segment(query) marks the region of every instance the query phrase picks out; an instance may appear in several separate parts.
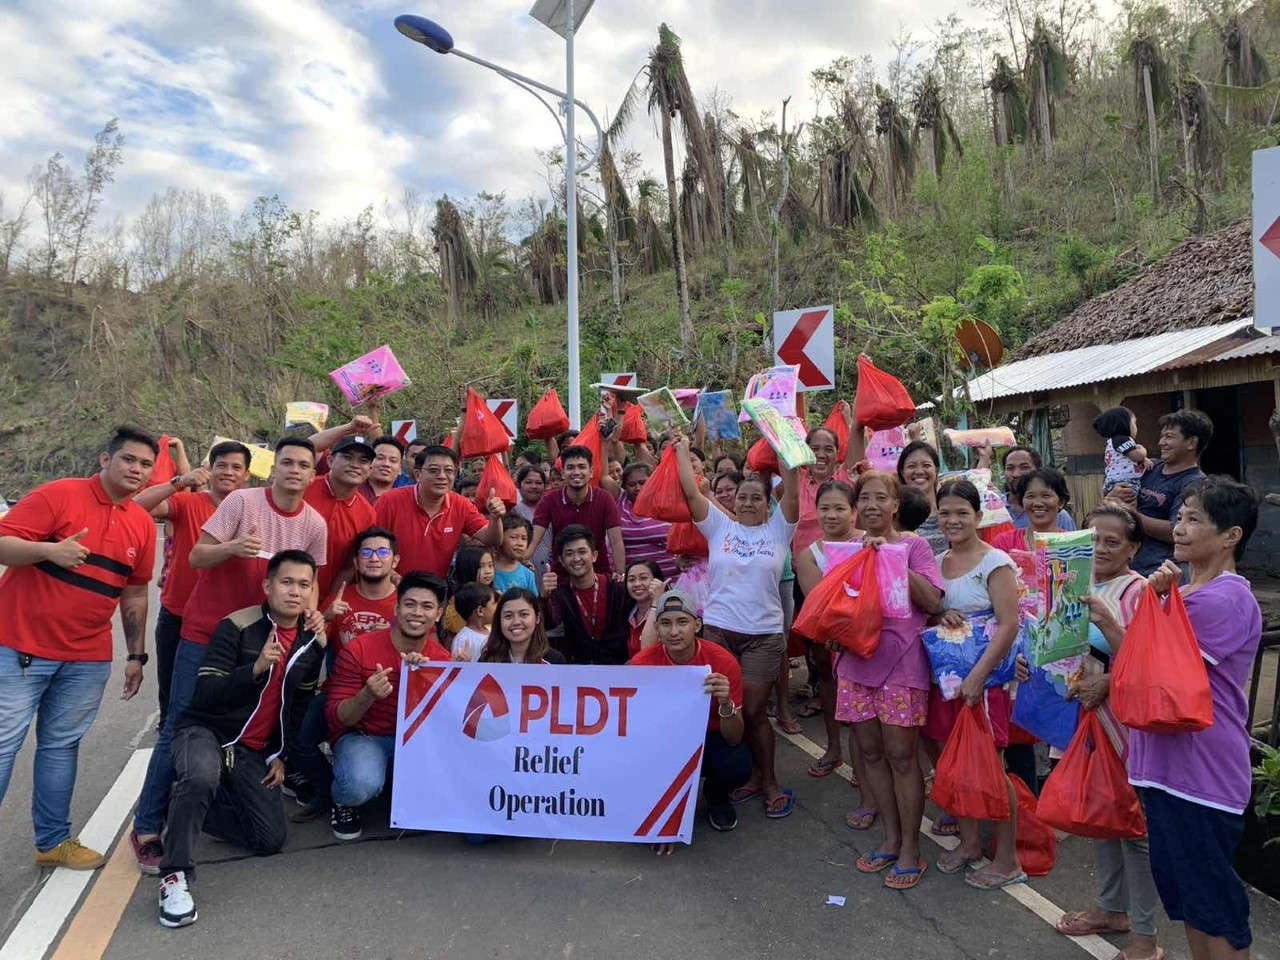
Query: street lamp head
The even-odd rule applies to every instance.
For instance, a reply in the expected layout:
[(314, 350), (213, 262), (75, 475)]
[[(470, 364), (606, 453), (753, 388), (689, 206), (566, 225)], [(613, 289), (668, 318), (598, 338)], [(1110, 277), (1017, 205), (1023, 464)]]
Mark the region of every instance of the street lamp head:
[(431, 20), (417, 15), (404, 14), (397, 17), (394, 22), (397, 30), (410, 39), (420, 43), (441, 54), (447, 54), (453, 49), (454, 43), (452, 36), (443, 27)]

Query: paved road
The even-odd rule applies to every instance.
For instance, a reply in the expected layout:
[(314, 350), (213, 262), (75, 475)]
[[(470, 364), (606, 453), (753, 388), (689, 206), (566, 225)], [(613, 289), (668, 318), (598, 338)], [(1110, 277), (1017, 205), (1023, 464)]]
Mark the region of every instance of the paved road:
[[(208, 960), (212, 958), (415, 958), (477, 960), (492, 958), (828, 958), (856, 952), (868, 957), (955, 958), (1035, 957), (1039, 960), (1108, 960), (1114, 950), (1095, 941), (1093, 953), (1057, 935), (1032, 909), (1005, 893), (982, 893), (931, 869), (917, 891), (893, 893), (852, 867), (859, 853), (870, 849), (879, 832), (857, 833), (844, 825), (844, 813), (856, 804), (857, 793), (840, 777), (814, 781), (803, 772), (810, 758), (795, 745), (780, 741), (780, 772), (798, 794), (798, 811), (786, 821), (769, 822), (755, 803), (742, 808), (740, 830), (724, 836), (707, 828), (700, 812), (694, 843), (667, 859), (654, 858), (644, 846), (504, 839), (476, 848), (451, 834), (397, 834), (388, 829), (385, 806), (366, 818), (366, 838), (355, 844), (336, 843), (323, 822), (293, 826), (285, 853), (267, 860), (247, 857), (235, 848), (209, 841), (200, 849), (199, 923), (182, 931), (163, 930), (155, 922), (155, 882), (137, 879), (126, 852), (96, 879), (59, 955), (81, 960)], [(73, 816), (83, 825), (138, 745), (149, 746), (155, 691), (151, 676), (136, 702), (116, 700), (122, 664), (118, 662), (98, 721), (84, 743)], [(7, 905), (0, 936), (2, 943), (46, 878), (30, 864), (30, 747), (28, 743), (0, 815), (0, 905)], [(1088, 906), (1094, 899), (1089, 841), (1066, 837), (1054, 873), (1029, 885), (1040, 910)], [(1253, 897), (1256, 960), (1280, 960), (1280, 904), (1255, 893)], [(1169, 960), (1188, 956), (1179, 930), (1164, 922)], [(102, 934), (97, 946), (68, 948), (85, 929)], [(807, 737), (821, 739), (819, 723), (807, 721)], [(832, 894), (847, 898), (843, 907), (825, 905)], [(940, 848), (926, 840), (924, 854), (933, 860)]]

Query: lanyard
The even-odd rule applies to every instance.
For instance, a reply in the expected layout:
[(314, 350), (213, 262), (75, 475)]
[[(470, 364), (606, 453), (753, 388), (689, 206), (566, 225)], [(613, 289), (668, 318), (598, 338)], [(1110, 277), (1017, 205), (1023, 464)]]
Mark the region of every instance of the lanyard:
[(600, 578), (598, 574), (592, 588), (590, 613), (583, 604), (581, 592), (574, 588), (574, 594), (584, 621), (589, 620), (588, 631), (593, 638), (599, 639), (599, 600)]

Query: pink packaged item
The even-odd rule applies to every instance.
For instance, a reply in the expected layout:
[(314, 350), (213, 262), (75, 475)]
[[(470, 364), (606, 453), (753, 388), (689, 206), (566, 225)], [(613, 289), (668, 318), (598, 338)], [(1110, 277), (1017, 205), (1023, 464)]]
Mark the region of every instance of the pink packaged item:
[(873, 432), (866, 447), (866, 456), (875, 469), (890, 473), (896, 473), (898, 460), (907, 443), (906, 430), (902, 426), (886, 430)]
[(375, 398), (389, 394), (401, 389), (411, 382), (388, 345), (384, 344), (364, 355), (332, 371), (330, 375), (350, 404), (355, 407)]
[[(880, 587), (882, 614), (888, 618), (905, 618), (911, 615), (908, 573), (908, 547), (902, 543), (885, 543), (877, 551), (876, 572)], [(826, 561), (826, 569), (831, 569), (861, 549), (862, 540), (844, 542), (824, 542), (823, 550)], [(852, 582), (851, 587), (856, 589), (860, 584)]]

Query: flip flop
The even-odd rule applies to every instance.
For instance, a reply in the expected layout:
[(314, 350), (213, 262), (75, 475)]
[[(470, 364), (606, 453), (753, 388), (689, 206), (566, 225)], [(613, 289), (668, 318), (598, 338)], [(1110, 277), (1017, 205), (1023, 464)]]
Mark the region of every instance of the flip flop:
[(907, 890), (913, 888), (919, 883), (928, 867), (927, 861), (921, 858), (916, 868), (903, 868), (895, 863), (892, 868), (884, 876), (883, 887), (895, 890)]
[(747, 802), (763, 794), (763, 789), (760, 787), (747, 787), (743, 786), (734, 790), (729, 794), (729, 798), (732, 803), (736, 805)]
[[(1011, 877), (1003, 877), (984, 868), (967, 874), (964, 878), (966, 884), (981, 890), (996, 890), (1019, 883), (1027, 883), (1029, 879), (1027, 873), (1020, 871)], [(986, 881), (979, 879), (984, 877), (991, 878)]]
[(846, 825), (852, 829), (862, 831), (868, 830), (873, 826), (878, 815), (878, 811), (860, 807), (855, 811), (851, 811), (845, 815), (845, 819)]
[(821, 707), (818, 705), (807, 703), (799, 707), (795, 711), (795, 716), (799, 719), (806, 719), (821, 715), (822, 711)]
[(1092, 923), (1087, 920), (1088, 911), (1071, 911), (1064, 914), (1055, 925), (1055, 929), (1063, 935), (1076, 937), (1083, 936), (1109, 934), (1124, 934), (1130, 932), (1130, 926), (1119, 927), (1111, 926), (1105, 923)]
[(793, 719), (785, 721), (778, 720), (777, 722), (780, 729), (784, 732), (790, 735), (797, 735), (803, 733), (803, 728), (800, 723)]
[(858, 857), (855, 863), (856, 868), (861, 872), (870, 874), (879, 872), (895, 864), (898, 859), (898, 855), (873, 850)]
[(932, 835), (940, 837), (957, 836), (959, 833), (959, 825), (956, 819), (948, 814), (943, 814), (933, 826), (930, 831)]
[(808, 769), (808, 775), (815, 778), (824, 778), (832, 774), (842, 761), (840, 757), (834, 759), (826, 758), (821, 758), (815, 761)]
[(783, 805), (777, 809), (773, 809), (768, 801), (765, 802), (766, 817), (770, 819), (781, 819), (789, 816), (794, 811), (795, 805), (794, 792), (789, 788), (784, 788), (781, 792), (781, 796), (784, 801)]
[(965, 857), (960, 857), (953, 861), (949, 862), (944, 859), (949, 854), (943, 854), (936, 862), (936, 866), (940, 873), (951, 875), (959, 873), (971, 864), (980, 859), (980, 856), (971, 858)]

